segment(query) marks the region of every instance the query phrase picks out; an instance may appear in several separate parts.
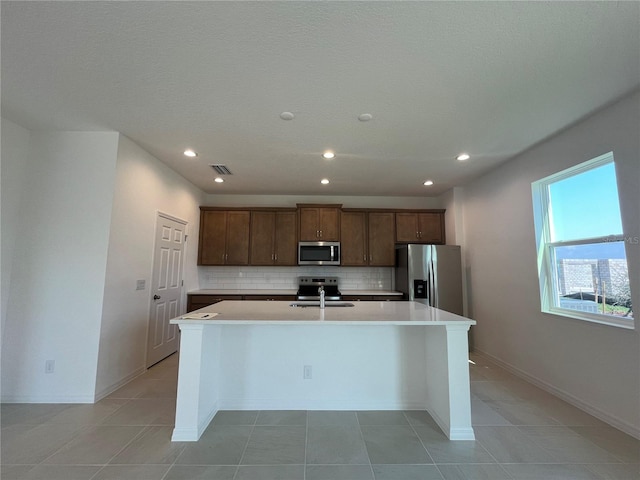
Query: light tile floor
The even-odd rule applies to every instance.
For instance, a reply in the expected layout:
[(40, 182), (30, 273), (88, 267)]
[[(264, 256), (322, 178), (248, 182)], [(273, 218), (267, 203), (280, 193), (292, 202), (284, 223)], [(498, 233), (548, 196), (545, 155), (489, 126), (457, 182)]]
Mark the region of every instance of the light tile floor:
[(425, 411), (342, 412), (294, 411), (220, 411), (199, 442), (170, 442), (174, 412), (178, 358), (175, 354), (100, 402), (92, 405), (26, 404), (4, 404), (1, 411), (1, 480), (19, 479), (66, 480), (138, 480), (208, 479), (213, 480), (515, 480), (640, 480), (640, 442), (501, 369), (482, 357), (471, 355), (472, 416), (477, 441), (449, 442)]

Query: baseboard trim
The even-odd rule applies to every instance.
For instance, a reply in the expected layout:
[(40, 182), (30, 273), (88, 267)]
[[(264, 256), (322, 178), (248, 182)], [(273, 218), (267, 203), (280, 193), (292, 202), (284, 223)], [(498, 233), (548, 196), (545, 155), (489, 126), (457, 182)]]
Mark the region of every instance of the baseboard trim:
[(504, 361), (476, 348), (473, 353), (486, 358), (513, 374), (544, 390), (606, 423), (632, 436), (637, 439), (640, 439), (640, 428), (634, 426), (609, 413), (602, 410), (567, 392)]
[(8, 404), (15, 403), (31, 403), (36, 404), (40, 403), (51, 404), (90, 404), (94, 403), (94, 397), (90, 395), (74, 395), (70, 396), (62, 395), (47, 395), (43, 396), (21, 395), (4, 395), (0, 397), (0, 403), (4, 403)]
[(112, 385), (105, 388), (99, 392), (96, 392), (94, 399), (94, 402), (90, 402), (92, 403), (97, 402), (106, 397), (117, 390), (133, 380), (146, 372), (146, 368), (141, 367), (129, 375)]
[(219, 410), (217, 402), (207, 416), (196, 428), (181, 428), (175, 427), (172, 434), (171, 441), (174, 442), (189, 442), (198, 441), (213, 419)]

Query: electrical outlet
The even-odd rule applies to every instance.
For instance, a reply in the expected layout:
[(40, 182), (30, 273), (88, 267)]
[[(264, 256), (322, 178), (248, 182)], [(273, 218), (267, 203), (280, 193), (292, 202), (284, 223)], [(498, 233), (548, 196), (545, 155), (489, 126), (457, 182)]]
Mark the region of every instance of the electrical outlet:
[(304, 365), (303, 368), (303, 379), (312, 379), (312, 366), (310, 365)]
[(137, 280), (136, 283), (136, 290), (144, 290), (146, 285), (146, 281), (143, 279), (141, 280)]
[(45, 365), (45, 373), (48, 374), (54, 373), (55, 367), (55, 360), (46, 360)]

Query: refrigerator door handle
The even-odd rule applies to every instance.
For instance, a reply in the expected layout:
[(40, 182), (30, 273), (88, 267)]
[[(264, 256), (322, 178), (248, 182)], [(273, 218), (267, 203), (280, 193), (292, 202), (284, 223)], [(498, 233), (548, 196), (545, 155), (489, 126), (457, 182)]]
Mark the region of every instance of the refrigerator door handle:
[(436, 287), (437, 283), (437, 279), (434, 262), (432, 257), (430, 257), (428, 265), (428, 279), (427, 277), (429, 301), (430, 306), (437, 308), (439, 304), (438, 299), (438, 290)]

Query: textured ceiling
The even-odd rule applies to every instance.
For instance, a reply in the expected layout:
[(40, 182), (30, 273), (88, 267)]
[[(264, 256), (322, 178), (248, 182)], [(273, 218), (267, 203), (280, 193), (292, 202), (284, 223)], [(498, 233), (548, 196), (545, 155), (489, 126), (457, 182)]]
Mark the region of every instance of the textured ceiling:
[[(1, 2), (2, 115), (30, 129), (113, 130), (121, 132), (208, 193), (342, 195), (435, 195), (467, 181), (640, 86), (640, 2), (37, 2)], [(224, 184), (215, 184), (210, 164), (225, 164), (233, 173)], [(453, 157), (464, 150), (473, 156), (468, 162), (456, 162)], [(324, 149), (335, 149), (337, 157), (330, 161), (320, 158)], [(278, 117), (283, 110), (295, 113), (295, 119), (285, 122)], [(200, 154), (193, 160), (181, 155), (188, 146)], [(357, 118), (360, 113), (372, 113), (373, 120), (361, 123)], [(427, 178), (436, 182), (431, 188), (421, 185)], [(318, 183), (326, 176), (329, 186)]]

